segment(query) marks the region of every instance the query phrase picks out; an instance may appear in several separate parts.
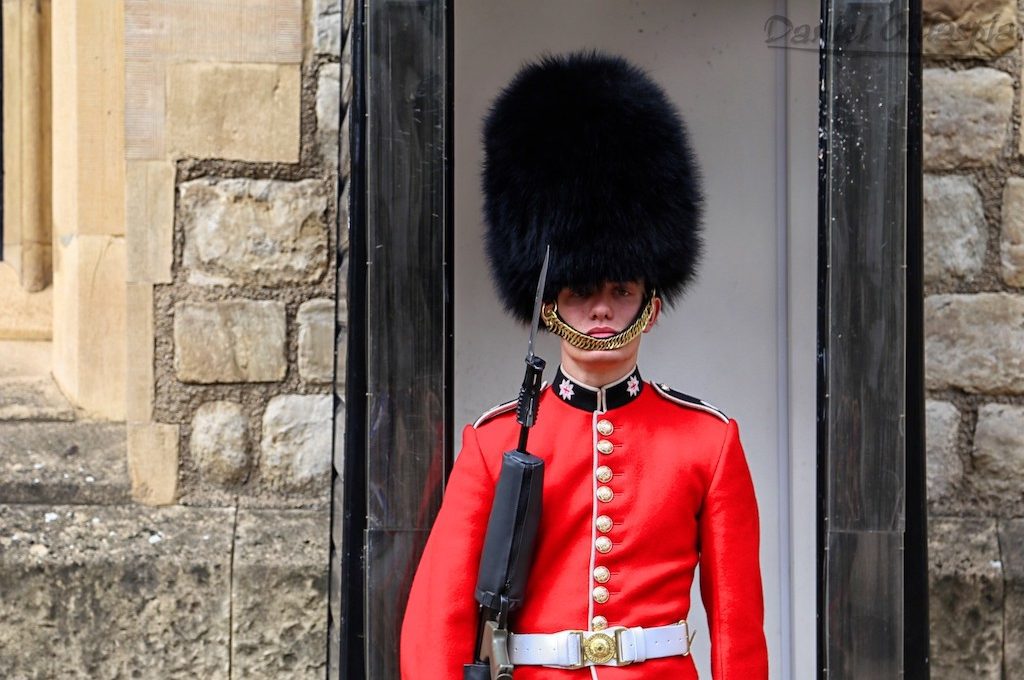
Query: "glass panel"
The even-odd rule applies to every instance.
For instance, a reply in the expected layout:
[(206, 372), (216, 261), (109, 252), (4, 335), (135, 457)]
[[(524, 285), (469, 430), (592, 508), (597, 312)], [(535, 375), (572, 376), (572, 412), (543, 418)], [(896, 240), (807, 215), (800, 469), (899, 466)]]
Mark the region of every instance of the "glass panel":
[(905, 308), (906, 38), (887, 40), (884, 28), (898, 10), (898, 3), (835, 2), (829, 72), (831, 84), (831, 127), (829, 141), (829, 301), (831, 325), (829, 336), (831, 465), (829, 521), (831, 529), (897, 530), (903, 527), (905, 362)]
[(905, 522), (906, 278), (906, 226), (908, 27), (908, 2), (855, 2), (839, 0), (825, 4), (824, 176), (822, 221), (825, 271), (823, 360), (826, 418), (822, 441), (825, 493), (822, 629), (825, 676), (829, 678), (901, 677), (903, 669), (903, 535)]
[(887, 532), (873, 533), (856, 531), (847, 533), (832, 532), (829, 537), (829, 554), (843, 557), (829, 560), (827, 607), (831, 632), (828, 645), (828, 678), (902, 678), (903, 626), (902, 568), (903, 562), (902, 532)]
[(445, 3), (439, 0), (371, 0), (365, 5), (366, 77), (366, 412), (365, 428), (366, 460), (365, 632), (366, 678), (397, 678), (398, 636), (408, 590), (427, 532), (440, 505), (447, 457), (445, 377), (448, 305), (446, 284), (447, 204), (447, 22)]
[[(366, 630), (367, 648), (366, 654), (367, 678), (385, 680), (395, 679), (399, 677), (398, 655), (400, 626), (416, 566), (429, 534), (429, 529), (404, 531), (384, 530), (371, 530), (367, 532), (366, 554), (367, 564), (371, 566), (367, 581), (367, 626)], [(387, 615), (370, 615), (374, 612), (379, 612)]]

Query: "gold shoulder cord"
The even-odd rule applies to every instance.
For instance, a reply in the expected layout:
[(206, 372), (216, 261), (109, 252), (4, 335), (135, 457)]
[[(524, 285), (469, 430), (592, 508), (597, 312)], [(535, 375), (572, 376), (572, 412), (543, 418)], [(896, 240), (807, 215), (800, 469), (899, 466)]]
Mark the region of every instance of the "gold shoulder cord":
[(575, 347), (585, 350), (612, 350), (620, 348), (628, 344), (641, 334), (647, 326), (653, 312), (653, 302), (656, 297), (652, 295), (648, 300), (644, 308), (627, 328), (614, 335), (604, 338), (596, 338), (581, 332), (571, 326), (562, 319), (558, 313), (557, 303), (552, 303), (544, 306), (542, 313), (542, 319), (550, 332), (562, 338)]

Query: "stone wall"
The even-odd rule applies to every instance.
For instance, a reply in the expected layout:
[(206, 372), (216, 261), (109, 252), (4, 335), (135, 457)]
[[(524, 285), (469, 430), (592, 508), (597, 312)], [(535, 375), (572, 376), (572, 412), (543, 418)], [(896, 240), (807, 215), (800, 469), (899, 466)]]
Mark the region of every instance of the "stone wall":
[[(72, 378), (82, 385), (70, 404), (50, 380), (0, 367), (0, 678), (323, 678), (327, 666), (329, 479), (332, 443), (335, 319), (344, 317), (344, 262), (347, 220), (339, 190), (348, 175), (341, 112), (350, 91), (342, 13), (351, 21), (353, 3), (336, 0), (277, 0), (206, 2), (187, 0), (80, 0), (54, 4), (62, 81), (55, 91), (69, 100), (59, 110), (64, 138), (54, 137), (55, 156), (80, 193), (61, 183), (55, 266), (55, 347), (76, 351), (57, 383), (63, 388)], [(20, 350), (27, 356), (51, 355), (46, 347)], [(75, 398), (94, 394), (85, 411)]]
[(243, 3), (194, 6), (173, 1), (127, 2), (126, 8), (128, 99), (126, 152), (131, 177), (129, 203), (147, 228), (133, 233), (139, 313), (128, 320), (140, 335), (129, 353), (130, 391), (140, 396), (129, 404), (129, 453), (136, 498), (148, 503), (325, 508), (329, 487), (338, 209), (342, 8), (338, 0), (276, 0), (251, 7)]
[(925, 1), (924, 142), (925, 294), (930, 580), (933, 677), (945, 680), (1024, 678), (1024, 341), (1024, 132), (1021, 127), (1021, 53), (1018, 4), (1004, 0), (939, 2)]

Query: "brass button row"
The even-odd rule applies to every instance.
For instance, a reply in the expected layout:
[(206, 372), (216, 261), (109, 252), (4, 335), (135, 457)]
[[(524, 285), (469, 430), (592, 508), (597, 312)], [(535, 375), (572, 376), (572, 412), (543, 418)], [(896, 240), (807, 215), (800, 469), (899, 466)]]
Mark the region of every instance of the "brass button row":
[[(596, 491), (596, 498), (604, 504), (613, 500), (615, 494), (610, 487), (606, 486), (613, 478), (613, 471), (609, 466), (603, 465), (595, 470), (596, 479), (601, 484)], [(594, 545), (598, 553), (607, 554), (613, 549), (613, 543), (608, 536), (602, 535), (597, 537)], [(596, 520), (596, 529), (603, 534), (608, 534), (615, 524), (610, 516), (602, 514)], [(592, 591), (593, 600), (600, 605), (606, 603), (610, 597), (609, 589), (603, 585), (598, 585)], [(593, 580), (599, 584), (606, 584), (610, 579), (610, 570), (604, 566), (596, 566), (593, 572)], [(608, 419), (601, 419), (596, 424), (596, 430), (601, 437), (607, 437), (614, 433), (614, 426)], [(597, 443), (598, 452), (605, 455), (612, 454), (615, 445), (606, 438), (602, 438)], [(608, 620), (603, 616), (598, 615), (592, 618), (591, 629), (595, 631), (605, 630), (608, 626)]]

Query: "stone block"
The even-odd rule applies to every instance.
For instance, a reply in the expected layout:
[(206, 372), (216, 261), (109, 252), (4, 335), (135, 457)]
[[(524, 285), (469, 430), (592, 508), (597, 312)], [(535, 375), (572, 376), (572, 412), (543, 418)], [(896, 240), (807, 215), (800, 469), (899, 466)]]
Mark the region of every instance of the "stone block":
[(142, 508), (135, 506), (0, 506), (0, 626), (0, 678), (58, 678), (70, 680), (120, 680), (124, 678), (197, 678), (227, 680), (229, 673), (231, 536), (234, 513), (232, 509)]
[(938, 68), (924, 70), (923, 83), (923, 109), (924, 119), (923, 142), (925, 168), (931, 169), (957, 169), (982, 166), (994, 163), (1000, 156), (1009, 135), (1013, 102), (1013, 81), (1009, 74), (990, 68), (974, 68), (960, 71)]
[(130, 489), (126, 465), (126, 429), (124, 424), (78, 421), (63, 423), (0, 423), (0, 499), (5, 503), (64, 504), (113, 504), (128, 502)]
[(319, 72), (318, 79), (316, 103), (317, 123), (317, 137), (324, 165), (332, 169), (337, 168), (339, 160), (339, 138), (341, 109), (340, 66), (337, 62), (324, 65)]
[(170, 161), (138, 161), (128, 160), (127, 164), (126, 211), (127, 278), (130, 283), (168, 283), (172, 281), (175, 167)]
[(312, 283), (321, 279), (326, 270), (328, 257), (327, 194), (322, 183), (316, 180), (291, 181), (239, 179), (201, 179), (183, 183), (179, 188), (179, 222), (185, 235), (183, 262), (191, 283), (213, 285), (243, 284), (269, 286), (290, 283)]
[(1004, 678), (1024, 678), (1024, 518), (1000, 522), (1000, 542), (1003, 565), (1005, 589), (1004, 610)]
[(335, 308), (333, 301), (329, 299), (315, 299), (305, 302), (300, 307), (296, 318), (299, 326), (298, 340), (299, 344), (298, 359), (299, 373), (303, 380), (314, 383), (330, 383), (333, 379)]
[(927, 467), (927, 492), (929, 502), (933, 505), (946, 498), (950, 493), (961, 485), (964, 473), (963, 464), (957, 451), (960, 421), (960, 413), (952, 403), (929, 400), (926, 403)]
[(924, 278), (926, 284), (942, 284), (960, 281), (972, 281), (983, 268), (987, 242), (985, 218), (980, 194), (968, 178), (955, 176), (942, 176), (924, 175)]
[(53, 313), (53, 286), (48, 287), (38, 292), (29, 292), (23, 288), (16, 271), (5, 262), (0, 262), (0, 300), (4, 300), (0, 312), (0, 339), (23, 340), (47, 340), (52, 337)]
[(0, 421), (69, 421), (75, 418), (74, 410), (50, 377), (39, 377), (21, 376), (23, 377), (0, 378)]
[(281, 302), (232, 299), (215, 302), (180, 302), (175, 307), (174, 321), (175, 367), (178, 378), (184, 382), (203, 383), (272, 382), (282, 380), (286, 373), (285, 343), (286, 335), (284, 306)]
[(1024, 178), (1009, 177), (1005, 186), (1003, 196), (1000, 250), (1003, 280), (1010, 286), (1024, 287)]
[(948, 680), (1001, 680), (1003, 633), (1003, 573), (995, 520), (986, 520), (932, 518), (929, 523), (929, 593), (932, 677)]
[(48, 375), (50, 370), (52, 351), (52, 343), (44, 341), (32, 340), (0, 340), (0, 379), (16, 377), (39, 377)]
[(337, 56), (341, 56), (342, 19), (340, 0), (316, 0), (316, 18), (314, 48), (316, 53)]
[(271, 399), (266, 408), (262, 422), (261, 457), (260, 466), (263, 477), (271, 488), (289, 491), (327, 492), (329, 484), (329, 471), (331, 455), (332, 399), (331, 395), (281, 395)]
[(145, 283), (127, 283), (126, 329), (127, 333), (126, 398), (126, 417), (128, 421), (138, 423), (149, 422), (152, 418), (155, 379), (154, 374), (154, 343), (153, 284)]
[(1004, 404), (983, 404), (979, 409), (972, 454), (973, 466), (971, 481), (978, 501), (987, 502), (994, 512), (1002, 516), (1012, 516), (1024, 514), (1024, 406)]
[(254, 64), (187, 62), (167, 66), (166, 141), (170, 155), (177, 157), (219, 158), (259, 162), (298, 162), (300, 146), (300, 66), (293, 64)]
[[(126, 355), (126, 251), (124, 238), (101, 235), (72, 235), (55, 239), (53, 327), (53, 375), (59, 387), (72, 403), (94, 417), (122, 421), (125, 417)], [(123, 193), (118, 200), (124, 201)]]
[(931, 56), (950, 56), (960, 58), (992, 59), (1008, 52), (1016, 43), (1018, 27), (1017, 16), (1017, 5), (1015, 0), (929, 0), (923, 3), (923, 41), (925, 54)]
[(154, 423), (130, 424), (128, 425), (127, 454), (128, 466), (132, 487), (132, 496), (135, 501), (150, 505), (165, 505), (173, 503), (177, 497), (179, 429), (177, 425)]
[(327, 545), (329, 519), (326, 512), (275, 510), (238, 510), (232, 589), (233, 608), (232, 625), (232, 678), (280, 678), (316, 680), (324, 677), (326, 665)]
[(1024, 392), (1024, 310), (1024, 297), (1003, 293), (931, 295), (925, 299), (925, 325), (926, 381), (929, 389), (959, 388), (971, 393), (1016, 394)]
[(206, 402), (198, 408), (193, 418), (190, 442), (191, 454), (205, 479), (220, 484), (230, 484), (243, 481), (249, 472), (250, 466), (248, 430), (248, 420), (241, 404), (229, 401)]

